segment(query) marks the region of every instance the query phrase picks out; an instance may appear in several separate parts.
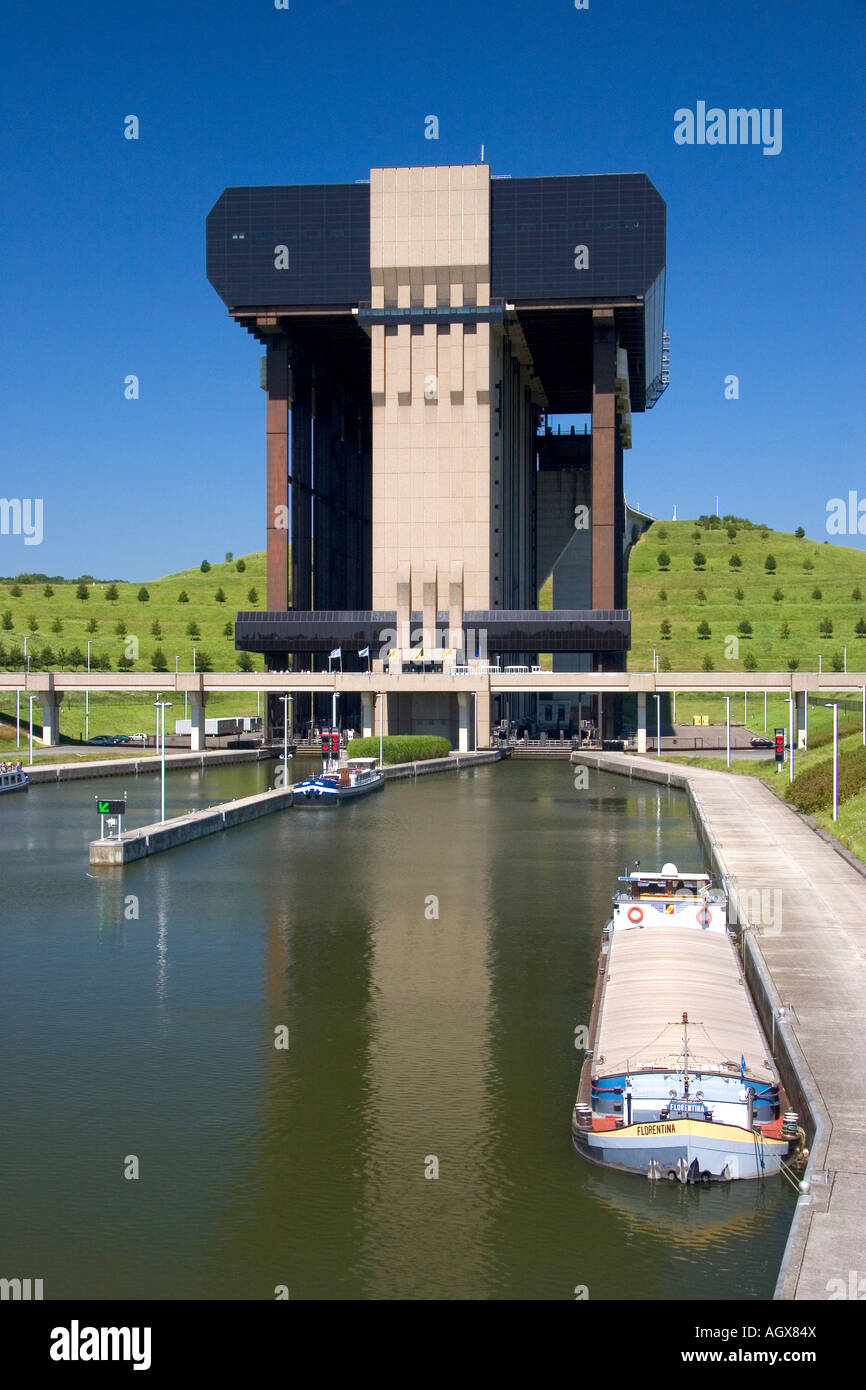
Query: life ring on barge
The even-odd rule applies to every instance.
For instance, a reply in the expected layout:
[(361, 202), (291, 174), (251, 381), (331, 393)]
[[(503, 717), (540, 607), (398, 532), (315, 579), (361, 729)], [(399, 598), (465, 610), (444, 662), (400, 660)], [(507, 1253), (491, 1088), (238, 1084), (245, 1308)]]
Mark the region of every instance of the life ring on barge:
[(708, 908), (700, 908), (697, 913), (697, 922), (702, 927), (708, 927), (712, 921), (712, 914)]
[(627, 915), (630, 922), (637, 924), (643, 922), (643, 910), (637, 906), (632, 906), (628, 911)]

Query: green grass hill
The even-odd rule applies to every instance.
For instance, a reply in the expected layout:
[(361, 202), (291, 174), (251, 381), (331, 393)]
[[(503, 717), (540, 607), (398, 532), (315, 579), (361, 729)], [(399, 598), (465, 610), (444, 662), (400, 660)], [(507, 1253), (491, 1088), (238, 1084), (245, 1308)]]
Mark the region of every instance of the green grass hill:
[[(96, 581), (82, 585), (77, 581), (0, 582), (0, 670), (22, 669), (25, 635), (32, 669), (80, 669), (86, 666), (87, 641), (91, 643), (91, 669), (146, 671), (158, 668), (161, 653), (167, 670), (174, 671), (177, 656), (179, 670), (192, 671), (194, 646), (199, 670), (203, 660), (212, 670), (238, 670), (241, 655), (234, 648), (235, 611), (265, 606), (265, 552), (257, 552), (213, 565), (205, 572), (197, 567), (153, 580), (122, 582)], [(263, 670), (263, 658), (251, 656), (251, 669)]]
[(866, 668), (866, 551), (784, 533), (731, 518), (703, 518), (699, 521), (654, 522), (631, 551), (628, 575), (628, 605), (632, 614), (632, 644), (627, 666), (633, 671), (652, 670), (654, 647), (665, 670), (817, 670), (820, 653), (824, 670), (842, 669), (842, 648), (847, 647), (849, 670)]

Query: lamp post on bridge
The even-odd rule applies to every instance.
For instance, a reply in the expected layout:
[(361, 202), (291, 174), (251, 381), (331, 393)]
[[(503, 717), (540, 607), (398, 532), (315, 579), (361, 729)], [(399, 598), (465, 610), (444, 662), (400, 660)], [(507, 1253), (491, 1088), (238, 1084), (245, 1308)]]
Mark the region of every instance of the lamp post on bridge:
[(157, 713), (157, 727), (159, 731), (160, 711), (162, 728), (161, 733), (161, 821), (165, 823), (165, 709), (171, 706), (171, 702), (163, 701), (158, 693), (155, 705)]

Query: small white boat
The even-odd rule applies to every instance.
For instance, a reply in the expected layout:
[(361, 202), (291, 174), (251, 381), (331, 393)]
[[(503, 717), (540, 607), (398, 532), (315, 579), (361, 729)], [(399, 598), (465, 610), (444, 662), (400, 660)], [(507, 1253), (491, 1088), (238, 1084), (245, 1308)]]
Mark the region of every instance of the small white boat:
[(24, 771), (21, 762), (5, 762), (0, 764), (0, 793), (22, 790), (29, 786), (29, 775)]
[(294, 805), (320, 807), (335, 806), (382, 789), (385, 783), (384, 771), (377, 767), (377, 759), (370, 757), (360, 757), (348, 760), (346, 765), (334, 771), (308, 778), (292, 787)]
[(748, 995), (738, 954), (727, 928), (727, 901), (704, 874), (681, 873), (674, 864), (665, 864), (660, 873), (625, 874), (604, 933), (586, 1054), (572, 1120), (573, 1144), (587, 1159), (626, 1171), (688, 1183), (767, 1177), (796, 1159), (806, 1138), (795, 1113), (789, 1111), (780, 1079)]

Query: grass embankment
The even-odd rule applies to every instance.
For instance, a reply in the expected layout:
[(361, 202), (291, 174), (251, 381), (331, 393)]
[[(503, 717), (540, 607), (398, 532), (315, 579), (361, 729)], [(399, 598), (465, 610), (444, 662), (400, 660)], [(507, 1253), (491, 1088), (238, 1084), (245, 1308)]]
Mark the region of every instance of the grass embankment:
[[(448, 739), (439, 736), (409, 735), (394, 735), (383, 738), (383, 758), (386, 765), (425, 760), (447, 756), (452, 749)], [(348, 746), (348, 756), (353, 757), (379, 757), (380, 745), (378, 737), (353, 739)]]
[[(796, 669), (817, 671), (819, 653), (826, 671), (848, 646), (848, 669), (862, 669), (866, 660), (866, 550), (796, 536), (742, 522), (722, 520), (717, 528), (690, 521), (654, 522), (629, 553), (628, 604), (632, 614), (632, 647), (628, 660), (629, 670), (652, 670), (654, 648), (668, 670), (781, 670)], [(663, 634), (661, 624), (670, 623), (669, 635)], [(862, 621), (863, 633), (857, 634), (856, 625)], [(776, 563), (767, 570), (768, 556)], [(667, 555), (667, 566), (658, 564)]]
[[(153, 580), (87, 582), (87, 598), (79, 597), (79, 581), (0, 581), (0, 670), (23, 670), (25, 636), (32, 670), (86, 670), (87, 642), (91, 643), (91, 669), (149, 672), (163, 662), (167, 671), (192, 671), (194, 646), (197, 669), (236, 670), (249, 665), (252, 670), (264, 670), (263, 657), (236, 652), (234, 644), (235, 611), (264, 607), (266, 584), (264, 551), (214, 564), (205, 573), (198, 567)], [(90, 694), (89, 735), (154, 731), (154, 695), (120, 693)], [(256, 694), (229, 693), (210, 696), (206, 711), (208, 717), (256, 714)], [(76, 738), (84, 736), (84, 694), (66, 695), (61, 708), (61, 732)], [(166, 715), (166, 730), (173, 731), (173, 720), (184, 716), (182, 696)], [(15, 695), (2, 696), (0, 711), (15, 720)], [(14, 726), (0, 724), (0, 742), (14, 745)], [(27, 701), (21, 701), (22, 731), (26, 730)], [(34, 704), (34, 718), (41, 719), (41, 708)]]
[[(731, 773), (760, 778), (792, 806), (810, 816), (862, 860), (866, 863), (866, 749), (863, 745), (861, 718), (850, 712), (846, 718), (841, 710), (839, 724), (839, 814), (837, 822), (832, 820), (832, 710), (809, 706), (809, 749), (795, 751), (793, 783), (786, 763), (778, 773), (773, 755), (763, 759), (732, 759)], [(725, 757), (673, 756), (668, 760), (726, 771)], [(781, 719), (778, 726), (787, 727)]]

